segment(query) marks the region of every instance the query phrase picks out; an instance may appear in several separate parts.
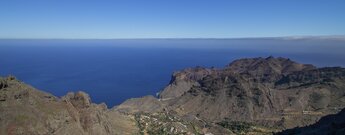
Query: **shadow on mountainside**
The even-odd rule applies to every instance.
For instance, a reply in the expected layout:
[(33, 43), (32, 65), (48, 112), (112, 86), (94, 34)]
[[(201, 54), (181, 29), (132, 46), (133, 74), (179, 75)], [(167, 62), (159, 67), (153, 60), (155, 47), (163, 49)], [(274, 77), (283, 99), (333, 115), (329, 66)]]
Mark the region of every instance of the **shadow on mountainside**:
[(344, 135), (345, 133), (345, 108), (338, 113), (333, 115), (328, 115), (323, 117), (316, 123), (308, 126), (302, 127), (297, 127), (292, 129), (288, 129), (283, 131), (279, 133), (276, 134), (279, 135), (290, 135), (294, 134), (307, 135), (331, 135)]

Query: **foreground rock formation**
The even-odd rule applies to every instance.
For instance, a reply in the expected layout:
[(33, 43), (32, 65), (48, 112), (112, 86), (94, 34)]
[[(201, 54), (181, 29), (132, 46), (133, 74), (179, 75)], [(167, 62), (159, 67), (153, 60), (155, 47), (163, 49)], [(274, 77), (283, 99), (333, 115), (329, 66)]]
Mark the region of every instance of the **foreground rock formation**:
[[(13, 77), (0, 78), (0, 134), (93, 134), (210, 134), (272, 134), (276, 132), (281, 132), (281, 134), (294, 132), (303, 133), (303, 128), (298, 129), (294, 127), (301, 127), (316, 123), (324, 116), (335, 114), (341, 111), (345, 106), (345, 69), (338, 67), (317, 68), (311, 65), (297, 63), (285, 58), (266, 57), (268, 58), (253, 58), (236, 60), (222, 69), (195, 67), (175, 72), (169, 85), (159, 94), (158, 98), (151, 96), (130, 99), (121, 104), (110, 109), (104, 104), (94, 104), (85, 92), (69, 93), (63, 97), (59, 98), (52, 95), (35, 89), (17, 80)], [(313, 129), (307, 128), (309, 133), (315, 128), (316, 124)], [(345, 131), (340, 129), (336, 133)]]
[(35, 89), (17, 80), (13, 77), (6, 78), (0, 78), (0, 135), (16, 135), (20, 134), (27, 135), (45, 135), (50, 134), (63, 135), (61, 134), (77, 135), (118, 134), (118, 135), (139, 133), (134, 117), (122, 115), (114, 111), (108, 110), (105, 104), (93, 104), (87, 94), (83, 92), (69, 93), (65, 96), (61, 98), (58, 98), (50, 94)]

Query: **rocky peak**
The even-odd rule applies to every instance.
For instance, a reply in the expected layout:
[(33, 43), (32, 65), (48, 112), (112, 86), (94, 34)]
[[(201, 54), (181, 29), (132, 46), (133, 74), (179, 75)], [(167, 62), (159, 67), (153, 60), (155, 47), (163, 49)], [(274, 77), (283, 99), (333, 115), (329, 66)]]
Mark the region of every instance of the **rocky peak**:
[[(316, 69), (313, 65), (303, 64), (298, 63), (287, 58), (268, 56), (270, 57), (264, 58), (260, 57), (256, 58), (247, 58), (236, 60), (228, 65), (223, 69), (205, 68), (201, 67), (189, 68), (179, 71), (175, 72), (174, 73), (170, 82), (168, 86), (160, 93), (159, 97), (163, 99), (170, 99), (175, 98), (180, 96), (189, 90), (194, 86), (199, 86), (203, 81), (208, 80), (214, 82), (216, 78), (224, 80), (228, 80), (226, 78), (236, 77), (235, 73), (236, 74), (242, 74), (248, 75), (259, 82), (266, 83), (271, 83), (276, 80), (287, 74), (298, 71), (302, 71)], [(219, 77), (225, 77), (223, 79)]]
[[(171, 82), (160, 94), (160, 101), (167, 105), (169, 109), (175, 110), (182, 115), (194, 115), (202, 119), (213, 121), (221, 121), (225, 118), (229, 118), (234, 121), (240, 121), (251, 122), (256, 124), (269, 126), (276, 125), (280, 125), (280, 128), (286, 128), (307, 125), (320, 118), (320, 116), (337, 112), (339, 108), (343, 108), (344, 100), (344, 68), (320, 68), (307, 64), (301, 64), (286, 58), (270, 56), (266, 58), (248, 58), (236, 60), (223, 69), (210, 69), (198, 67), (186, 69), (175, 73)], [(296, 118), (302, 119), (297, 121)]]
[(66, 96), (65, 95), (62, 99), (67, 102), (70, 102), (74, 107), (79, 108), (88, 108), (91, 104), (91, 100), (88, 94), (84, 92), (80, 91), (79, 91), (75, 93), (73, 92), (69, 92)]
[(317, 68), (315, 66), (307, 64), (301, 64), (291, 60), (287, 58), (278, 57), (276, 58), (272, 56), (270, 56), (266, 58), (258, 57), (260, 58), (248, 58), (236, 60), (229, 64), (226, 68), (227, 70), (231, 70), (232, 72), (241, 73), (249, 73), (254, 75), (267, 74), (273, 74), (271, 73), (278, 74), (285, 74), (297, 71), (308, 70)]
[(174, 72), (172, 76), (171, 80), (169, 84), (159, 95), (160, 98), (165, 99), (170, 99), (175, 98), (180, 96), (187, 91), (193, 86), (197, 86), (200, 84), (196, 81), (200, 80), (209, 75), (217, 73), (217, 70), (212, 68), (212, 69), (205, 68), (201, 67), (197, 67), (193, 68), (188, 68), (181, 71)]
[(12, 76), (4, 78), (0, 78), (0, 83), (1, 87), (0, 92), (0, 134), (19, 135), (19, 134), (52, 135), (58, 135), (62, 134), (69, 135), (92, 135), (96, 134), (103, 135), (116, 135), (137, 134), (139, 129), (137, 127), (134, 118), (117, 112), (108, 110), (105, 104), (98, 105), (91, 102), (89, 95), (83, 92), (68, 93), (68, 94), (60, 99), (50, 94), (38, 90), (16, 79)]
[(188, 68), (181, 71), (174, 72), (172, 77), (171, 82), (178, 81), (182, 80), (187, 81), (199, 80), (208, 75), (214, 73), (215, 70), (214, 69), (210, 69), (201, 67), (197, 67), (193, 68)]

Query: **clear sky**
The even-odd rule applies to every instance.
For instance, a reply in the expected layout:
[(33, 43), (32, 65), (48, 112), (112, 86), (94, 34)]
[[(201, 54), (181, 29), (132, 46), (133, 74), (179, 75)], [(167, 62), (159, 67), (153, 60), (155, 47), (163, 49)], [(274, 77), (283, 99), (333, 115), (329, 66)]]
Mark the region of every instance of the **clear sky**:
[(246, 37), (267, 37), (312, 35), (316, 36), (321, 35), (345, 35), (345, 0), (0, 0), (0, 38), (113, 38), (223, 38)]

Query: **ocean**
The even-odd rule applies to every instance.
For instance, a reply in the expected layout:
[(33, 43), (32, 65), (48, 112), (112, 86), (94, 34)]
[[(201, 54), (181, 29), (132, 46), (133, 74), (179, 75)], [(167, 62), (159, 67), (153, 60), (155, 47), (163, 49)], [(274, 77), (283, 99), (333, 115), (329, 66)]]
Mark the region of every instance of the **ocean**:
[(60, 97), (71, 91), (77, 91), (81, 90), (87, 92), (90, 96), (93, 102), (99, 103), (105, 102), (109, 108), (119, 104), (127, 99), (137, 97), (148, 95), (154, 95), (165, 87), (169, 82), (173, 72), (186, 68), (200, 66), (221, 68), (228, 64), (235, 59), (253, 57), (266, 57), (270, 56), (279, 57), (287, 57), (298, 62), (312, 64), (319, 67), (332, 66), (345, 66), (345, 40), (341, 39), (315, 38), (244, 38), (240, 39), (86, 39), (82, 40), (70, 39), (4, 39), (0, 40), (0, 76), (14, 75), (20, 80), (35, 87), (40, 90), (48, 92)]

